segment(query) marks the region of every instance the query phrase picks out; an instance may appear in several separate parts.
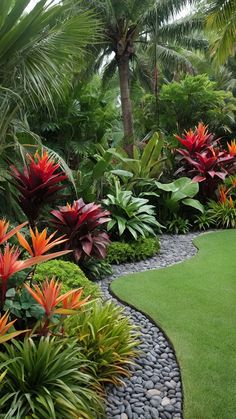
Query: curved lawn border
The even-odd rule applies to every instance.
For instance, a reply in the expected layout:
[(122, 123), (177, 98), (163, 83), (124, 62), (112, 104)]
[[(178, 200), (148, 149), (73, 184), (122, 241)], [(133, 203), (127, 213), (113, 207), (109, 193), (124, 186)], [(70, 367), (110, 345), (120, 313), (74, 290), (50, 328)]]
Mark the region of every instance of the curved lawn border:
[[(235, 248), (236, 230), (231, 230), (201, 235), (196, 244), (200, 249), (196, 257), (179, 264), (164, 269), (131, 275), (116, 280), (112, 285), (112, 291), (127, 303), (131, 304), (147, 314), (164, 329), (174, 346), (181, 366), (185, 395), (185, 413), (186, 419), (230, 419), (234, 416), (236, 408), (235, 392), (236, 382), (233, 372), (236, 366), (234, 351), (236, 340), (234, 321), (236, 294), (234, 277), (236, 269)], [(158, 292), (153, 292), (157, 280), (158, 282)], [(181, 301), (181, 292), (183, 297), (189, 300)], [(164, 300), (168, 295), (168, 305)], [(197, 361), (194, 369), (194, 356)], [(145, 301), (145, 292), (149, 301)], [(158, 300), (158, 308), (154, 306)], [(218, 346), (223, 351), (217, 350)], [(201, 368), (205, 369), (203, 374)]]
[[(130, 320), (139, 326), (141, 321), (141, 337), (142, 341), (140, 347), (143, 352), (142, 358), (138, 359), (135, 366), (131, 367), (132, 373), (131, 377), (125, 379), (125, 386), (119, 388), (108, 386), (107, 397), (107, 418), (125, 419), (130, 418), (137, 419), (158, 418), (177, 419), (182, 417), (182, 386), (179, 368), (172, 344), (166, 336), (155, 324), (148, 316), (144, 315), (130, 307), (126, 306), (125, 313), (132, 318)], [(196, 249), (192, 244), (192, 238), (196, 237), (196, 233), (187, 235), (179, 236), (165, 235), (161, 236), (161, 252), (147, 261), (142, 261), (135, 263), (128, 263), (114, 267), (115, 272), (113, 276), (100, 283), (105, 299), (111, 299), (111, 295), (109, 291), (109, 284), (114, 278), (119, 277), (122, 273), (133, 272), (134, 270), (143, 271), (158, 266), (168, 266), (195, 254)], [(145, 376), (146, 368), (150, 368), (147, 372), (150, 376)], [(169, 249), (173, 249), (169, 258)], [(117, 304), (117, 298), (113, 301)], [(126, 393), (127, 388), (130, 393)], [(162, 359), (163, 356), (168, 359)], [(139, 394), (135, 394), (137, 390)]]

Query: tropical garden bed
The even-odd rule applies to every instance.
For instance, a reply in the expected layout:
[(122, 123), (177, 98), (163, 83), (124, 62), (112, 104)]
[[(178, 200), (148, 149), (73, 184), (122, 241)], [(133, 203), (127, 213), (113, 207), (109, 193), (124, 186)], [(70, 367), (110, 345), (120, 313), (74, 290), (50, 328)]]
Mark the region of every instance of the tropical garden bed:
[[(232, 281), (234, 242), (236, 219), (236, 123), (235, 4), (230, 1), (192, 1), (182, 0), (165, 2), (150, 0), (141, 1), (9, 0), (0, 3), (0, 204), (0, 418), (77, 418), (92, 419), (107, 417), (119, 419), (151, 418), (176, 419), (185, 415), (190, 418), (230, 417), (234, 403), (229, 403), (233, 386), (231, 350), (234, 340), (232, 322), (234, 288)], [(129, 307), (123, 308), (108, 290), (110, 281), (120, 274), (150, 270), (184, 260), (195, 253), (190, 240), (204, 230), (231, 229), (197, 238), (201, 252), (192, 260), (164, 270), (143, 273), (114, 281), (112, 290), (146, 314)], [(222, 335), (225, 353), (219, 361)], [(220, 406), (214, 399), (222, 394)]]

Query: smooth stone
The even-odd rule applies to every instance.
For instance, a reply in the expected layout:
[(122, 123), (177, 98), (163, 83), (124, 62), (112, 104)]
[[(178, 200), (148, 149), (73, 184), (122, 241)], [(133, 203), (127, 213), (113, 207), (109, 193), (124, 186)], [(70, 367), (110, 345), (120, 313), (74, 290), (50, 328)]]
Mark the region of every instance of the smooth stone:
[(161, 403), (161, 398), (157, 397), (153, 397), (155, 398), (151, 398), (150, 403), (153, 407), (158, 407)]
[(162, 403), (161, 403), (163, 407), (167, 407), (166, 406), (171, 404), (171, 402), (169, 398), (165, 397), (162, 399)]
[(154, 389), (150, 389), (147, 391), (147, 395), (151, 397), (158, 396), (160, 396), (161, 393), (160, 390)]
[(149, 390), (154, 388), (154, 384), (153, 381), (150, 380), (148, 381), (145, 383), (144, 382), (144, 387)]
[(138, 407), (134, 406), (133, 409), (133, 411), (140, 415), (141, 414), (143, 413), (143, 409), (140, 407)]

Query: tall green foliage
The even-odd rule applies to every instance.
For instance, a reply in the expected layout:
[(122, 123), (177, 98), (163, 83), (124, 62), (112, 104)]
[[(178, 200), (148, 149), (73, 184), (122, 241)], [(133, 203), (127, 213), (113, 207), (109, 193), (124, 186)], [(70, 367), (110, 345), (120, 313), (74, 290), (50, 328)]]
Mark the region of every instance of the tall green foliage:
[[(187, 42), (188, 34), (201, 25), (201, 20), (189, 18), (176, 24), (170, 23), (173, 18), (189, 1), (185, 0), (171, 0), (167, 2), (151, 0), (145, 0), (141, 2), (136, 0), (123, 0), (118, 2), (114, 0), (94, 0), (89, 3), (96, 10), (104, 24), (104, 33), (105, 41), (102, 45), (98, 62), (104, 64), (104, 58), (108, 56), (108, 63), (104, 72), (104, 78), (106, 79), (113, 75), (118, 68), (125, 141), (125, 144), (130, 155), (131, 153), (130, 144), (134, 143), (134, 135), (133, 118), (129, 84), (131, 65), (131, 60), (135, 60), (139, 63), (139, 49), (135, 47), (138, 44), (143, 45), (144, 49), (152, 44), (153, 48), (150, 54), (155, 57), (149, 76), (155, 82), (155, 71), (158, 62), (167, 63), (176, 69), (180, 67), (187, 69), (192, 69), (191, 63), (186, 56), (182, 55), (181, 43), (183, 40), (183, 48), (187, 47), (189, 49), (191, 41)], [(200, 39), (198, 43), (195, 42), (194, 48), (199, 48), (206, 45), (205, 41), (202, 43)], [(194, 4), (194, 0), (190, 1)], [(84, 2), (86, 6), (88, 2)]]
[(180, 82), (175, 82), (163, 86), (160, 95), (161, 109), (160, 122), (163, 129), (170, 133), (176, 132), (181, 132), (190, 127), (194, 127), (201, 121), (208, 125), (213, 132), (224, 133), (230, 130), (235, 124), (236, 106), (236, 101), (233, 97), (232, 93), (216, 89), (216, 83), (211, 81), (207, 75), (192, 76), (188, 75)]

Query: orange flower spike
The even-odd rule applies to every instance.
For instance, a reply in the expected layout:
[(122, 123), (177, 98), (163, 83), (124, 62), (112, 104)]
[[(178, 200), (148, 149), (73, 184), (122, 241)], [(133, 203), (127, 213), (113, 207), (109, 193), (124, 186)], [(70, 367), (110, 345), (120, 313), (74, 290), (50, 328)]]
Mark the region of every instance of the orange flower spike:
[(228, 147), (229, 153), (231, 156), (236, 156), (236, 140), (232, 140), (234, 141), (231, 141), (231, 143), (227, 143)]
[(12, 325), (15, 323), (16, 319), (8, 323), (7, 324), (9, 316), (9, 315), (7, 312), (1, 317), (0, 318), (0, 336), (1, 336), (5, 335)]
[(232, 188), (236, 188), (236, 175), (235, 177), (231, 177), (231, 182)]
[(80, 300), (83, 290), (82, 288), (78, 288), (80, 289), (75, 289), (73, 293), (62, 301), (63, 308), (66, 309), (73, 309), (71, 310), (77, 309), (86, 304), (90, 297), (90, 296), (87, 297), (82, 300)]
[(227, 200), (227, 196), (225, 191), (225, 187), (223, 186), (222, 185), (219, 189), (219, 200), (221, 203), (225, 203)]
[(228, 202), (229, 202), (229, 206), (230, 208), (234, 208), (234, 203), (232, 197), (233, 196), (230, 196)]
[(68, 239), (62, 239), (65, 237), (64, 235), (59, 237), (52, 241), (51, 241), (54, 236), (56, 232), (52, 233), (47, 239), (47, 229), (45, 229), (40, 233), (39, 233), (37, 228), (35, 229), (35, 233), (30, 227), (30, 232), (32, 244), (32, 249), (29, 244), (26, 240), (24, 236), (20, 233), (17, 234), (18, 240), (22, 247), (24, 247), (28, 252), (31, 256), (38, 256), (42, 255), (51, 249), (55, 246), (60, 244), (66, 241)]
[(60, 301), (59, 296), (61, 288), (61, 284), (60, 284), (52, 278), (50, 282), (49, 282), (47, 278), (42, 285), (41, 288), (37, 285), (34, 285), (34, 289), (33, 289), (29, 286), (26, 284), (24, 284), (25, 287), (32, 296), (36, 301), (39, 304), (43, 307), (48, 317), (52, 315), (55, 308)]
[(19, 225), (7, 233), (7, 231), (9, 227), (9, 222), (6, 221), (6, 219), (0, 219), (0, 245), (7, 241), (8, 240), (14, 235), (23, 227), (29, 222), (25, 222)]
[(4, 253), (0, 252), (0, 276), (3, 282), (6, 282), (10, 276), (16, 272), (20, 271), (23, 267), (24, 261), (17, 260), (19, 259), (20, 253), (19, 249), (14, 247), (14, 246), (10, 248), (9, 244), (7, 244), (4, 250)]

